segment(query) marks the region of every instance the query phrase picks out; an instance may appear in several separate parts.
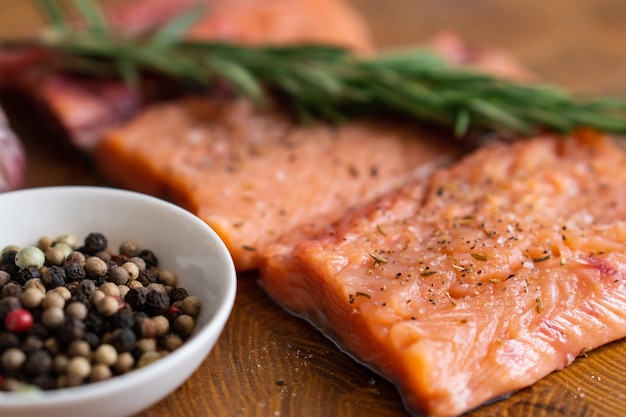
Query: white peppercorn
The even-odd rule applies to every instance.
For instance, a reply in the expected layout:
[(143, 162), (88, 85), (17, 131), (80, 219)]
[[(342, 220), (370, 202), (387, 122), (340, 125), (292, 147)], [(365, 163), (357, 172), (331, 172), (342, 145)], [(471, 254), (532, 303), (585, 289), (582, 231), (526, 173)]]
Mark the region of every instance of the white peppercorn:
[(45, 294), (41, 304), (44, 309), (47, 309), (55, 307), (59, 308), (63, 308), (65, 304), (65, 300), (62, 295), (58, 292), (54, 291), (50, 291)]
[(125, 255), (129, 257), (134, 257), (138, 256), (141, 250), (140, 246), (135, 241), (129, 240), (124, 240), (120, 245), (119, 249), (119, 253)]
[(72, 302), (66, 306), (65, 311), (66, 315), (72, 317), (76, 318), (80, 320), (84, 320), (88, 314), (88, 309), (85, 303), (79, 302)]
[(150, 283), (146, 288), (150, 290), (152, 290), (160, 292), (166, 292), (165, 289), (164, 285), (159, 283)]
[(89, 378), (90, 381), (94, 382), (106, 380), (112, 377), (112, 372), (108, 366), (100, 363), (97, 363), (92, 366)]
[(158, 274), (158, 281), (163, 284), (166, 285), (173, 286), (177, 285), (177, 276), (172, 271), (168, 270), (161, 270)]
[(140, 273), (146, 270), (146, 264), (144, 260), (142, 258), (138, 257), (131, 257), (130, 260), (130, 262), (134, 263), (138, 268)]
[(55, 243), (55, 239), (53, 237), (49, 236), (43, 236), (39, 238), (37, 243), (37, 247), (43, 251), (44, 251), (49, 247), (50, 247)]
[(108, 269), (106, 262), (99, 258), (94, 256), (93, 256), (86, 259), (85, 264), (85, 269), (88, 276), (96, 278), (105, 276)]
[(97, 305), (100, 301), (101, 300), (106, 297), (106, 294), (100, 290), (99, 289), (94, 291), (93, 292), (90, 297), (90, 300), (93, 305)]
[(57, 373), (61, 374), (66, 372), (69, 361), (69, 359), (66, 355), (62, 354), (57, 354), (53, 359), (53, 370)]
[(60, 307), (50, 307), (44, 309), (41, 315), (41, 320), (46, 327), (53, 329), (58, 327), (64, 322), (65, 316), (63, 309)]
[(129, 261), (122, 264), (122, 268), (124, 268), (127, 272), (129, 276), (129, 280), (136, 280), (139, 276), (140, 272), (138, 267), (136, 263), (132, 262)]
[(38, 289), (43, 293), (47, 292), (43, 283), (40, 278), (32, 278), (25, 282), (24, 286), (24, 290), (25, 290), (32, 288), (36, 288)]
[(173, 331), (182, 337), (185, 338), (189, 337), (193, 331), (195, 326), (195, 322), (192, 316), (186, 314), (182, 314), (176, 318), (172, 326)]
[(118, 285), (120, 296), (123, 299), (126, 295), (130, 289), (131, 288), (126, 285)]
[(130, 289), (136, 288), (143, 287), (143, 285), (140, 281), (134, 280), (133, 280), (129, 282), (128, 285)]
[(180, 307), (184, 314), (189, 315), (193, 317), (197, 317), (200, 313), (202, 304), (199, 298), (195, 296), (188, 296), (181, 301)]
[(108, 280), (118, 285), (123, 285), (128, 282), (130, 278), (129, 274), (127, 270), (121, 266), (116, 266), (111, 268), (108, 275)]
[(59, 344), (58, 340), (54, 337), (49, 337), (43, 341), (43, 348), (50, 353), (54, 355), (58, 354), (59, 352)]
[(18, 348), (9, 348), (4, 352), (0, 358), (0, 362), (5, 369), (12, 370), (17, 370), (23, 365), (26, 360), (26, 355), (23, 351)]
[(73, 376), (84, 379), (84, 378), (88, 377), (91, 371), (91, 366), (89, 360), (86, 358), (81, 356), (77, 356), (70, 359), (68, 363), (66, 371), (68, 376)]
[(116, 313), (119, 309), (120, 304), (117, 298), (113, 296), (105, 296), (104, 298), (97, 302), (96, 306), (98, 310), (102, 315), (107, 316), (111, 316)]
[(63, 286), (62, 286), (54, 288), (51, 292), (53, 293), (57, 293), (66, 301), (70, 299), (72, 295), (69, 289)]
[(180, 336), (177, 335), (173, 333), (170, 333), (163, 336), (163, 340), (162, 342), (166, 350), (172, 352), (179, 348), (183, 343), (183, 341)]
[(32, 309), (37, 308), (41, 304), (44, 297), (44, 293), (39, 289), (35, 287), (32, 287), (25, 290), (21, 295), (20, 299), (21, 303), (25, 308)]
[(157, 337), (163, 336), (164, 335), (169, 332), (170, 328), (169, 320), (164, 316), (162, 315), (158, 315), (151, 318), (155, 325), (155, 332)]
[(45, 249), (45, 258), (47, 263), (51, 265), (55, 265), (60, 266), (65, 262), (66, 256), (65, 252), (62, 248), (58, 247), (50, 246)]
[(130, 352), (124, 352), (119, 354), (115, 363), (113, 367), (116, 372), (121, 373), (125, 373), (134, 368), (135, 362), (134, 358)]
[(0, 287), (2, 287), (11, 280), (11, 275), (7, 272), (3, 270), (0, 270)]
[(67, 355), (71, 358), (78, 356), (83, 356), (81, 357), (89, 358), (91, 354), (91, 349), (88, 342), (84, 340), (80, 339), (76, 339), (71, 342), (67, 349)]
[(137, 340), (136, 347), (139, 351), (143, 352), (146, 352), (155, 351), (157, 347), (156, 342), (154, 338), (144, 338)]
[(119, 288), (118, 288), (117, 284), (116, 284), (112, 282), (106, 282), (101, 285), (100, 284), (99, 290), (103, 292), (105, 295), (112, 296), (120, 296)]
[(107, 366), (111, 366), (115, 365), (118, 360), (118, 354), (115, 348), (111, 345), (106, 343), (101, 345), (94, 351), (94, 358), (95, 362), (107, 365)]

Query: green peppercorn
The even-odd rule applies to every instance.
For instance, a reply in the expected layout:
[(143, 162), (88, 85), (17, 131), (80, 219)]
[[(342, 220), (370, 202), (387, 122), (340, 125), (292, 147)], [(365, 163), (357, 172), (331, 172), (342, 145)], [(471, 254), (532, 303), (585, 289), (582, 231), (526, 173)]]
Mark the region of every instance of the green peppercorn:
[(29, 246), (19, 250), (15, 256), (15, 263), (18, 267), (22, 267), (31, 266), (40, 267), (44, 265), (45, 261), (45, 256), (43, 252), (38, 247), (34, 246)]
[(76, 248), (78, 244), (78, 239), (75, 235), (69, 234), (63, 234), (65, 235), (61, 235), (56, 238), (55, 243), (61, 243), (65, 244), (71, 248)]

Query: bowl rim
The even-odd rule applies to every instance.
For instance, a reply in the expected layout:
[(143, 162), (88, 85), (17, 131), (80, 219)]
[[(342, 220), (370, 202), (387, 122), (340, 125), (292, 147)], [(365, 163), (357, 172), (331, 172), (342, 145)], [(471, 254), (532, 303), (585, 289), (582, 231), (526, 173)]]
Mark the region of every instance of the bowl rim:
[[(94, 382), (74, 387), (61, 388), (50, 390), (39, 390), (23, 392), (10, 392), (0, 391), (0, 411), (5, 407), (11, 408), (46, 404), (51, 405), (65, 402), (69, 400), (73, 402), (83, 402), (104, 396), (134, 386), (138, 381), (150, 379), (151, 374), (158, 372), (154, 364), (170, 367), (189, 356), (207, 349), (206, 343), (216, 334), (218, 339), (233, 309), (237, 291), (237, 278), (234, 262), (224, 242), (210, 226), (190, 211), (163, 199), (139, 192), (104, 186), (92, 186), (73, 185), (69, 186), (48, 186), (23, 189), (0, 193), (0, 205), (4, 199), (19, 197), (26, 194), (71, 192), (94, 193), (106, 196), (119, 196), (147, 203), (160, 205), (165, 209), (188, 218), (189, 221), (209, 234), (216, 245), (215, 250), (221, 252), (221, 258), (226, 261), (224, 279), (226, 283), (223, 296), (219, 298), (209, 320), (194, 332), (191, 338), (177, 349), (149, 365), (103, 381)], [(199, 362), (206, 359), (206, 355)]]

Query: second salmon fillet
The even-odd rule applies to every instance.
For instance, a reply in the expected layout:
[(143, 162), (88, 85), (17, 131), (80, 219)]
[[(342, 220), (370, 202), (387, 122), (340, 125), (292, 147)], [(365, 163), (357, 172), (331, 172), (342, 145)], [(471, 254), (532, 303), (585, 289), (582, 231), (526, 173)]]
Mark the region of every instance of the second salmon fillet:
[(264, 254), (261, 269), (262, 284), (272, 298), (294, 314), (309, 320), (359, 361), (371, 366), (396, 384), (411, 409), (429, 416), (454, 417), (503, 395), (522, 388), (571, 363), (580, 353), (626, 336), (626, 157), (606, 138), (587, 132), (568, 138), (542, 137), (517, 143), (487, 146), (450, 168), (439, 171), (428, 181), (419, 181), (350, 214), (315, 239), (272, 245)]
[(442, 165), (451, 162), (459, 152), (451, 141), (409, 124), (376, 121), (361, 121), (335, 126), (318, 123), (306, 126), (294, 121), (280, 109), (258, 109), (249, 102), (203, 98), (191, 98), (173, 102), (150, 106), (126, 125), (107, 134), (99, 144), (94, 155), (98, 170), (113, 184), (169, 199), (193, 212), (213, 227), (226, 243), (239, 271), (257, 268), (261, 250), (279, 236), (311, 222), (336, 220), (350, 208), (364, 203), (414, 179), (424, 177)]

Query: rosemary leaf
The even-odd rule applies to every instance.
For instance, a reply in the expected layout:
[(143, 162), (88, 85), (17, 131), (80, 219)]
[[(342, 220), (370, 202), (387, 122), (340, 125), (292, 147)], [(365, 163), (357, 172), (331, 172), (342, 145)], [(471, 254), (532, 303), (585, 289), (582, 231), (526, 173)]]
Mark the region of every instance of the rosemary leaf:
[(50, 24), (50, 25), (56, 29), (58, 29), (66, 25), (66, 20), (64, 16), (64, 12), (62, 8), (57, 1), (53, 0), (34, 0), (37, 2), (35, 4), (44, 17)]
[(92, 33), (103, 36), (107, 34), (109, 25), (101, 9), (91, 0), (72, 0), (73, 4), (87, 25), (88, 28)]
[(184, 32), (200, 19), (206, 11), (206, 6), (203, 4), (198, 4), (175, 17), (157, 30), (153, 35), (151, 39), (151, 45), (155, 47), (168, 47), (173, 45), (180, 41)]
[[(185, 39), (183, 34), (202, 14), (196, 7), (144, 34), (127, 34), (111, 27), (95, 0), (70, 0), (85, 23), (84, 27), (68, 25), (68, 16), (54, 0), (36, 0), (36, 4), (52, 26), (35, 40), (38, 45), (56, 52), (56, 67), (93, 76), (116, 74), (132, 86), (136, 86), (145, 74), (157, 74), (183, 86), (204, 89), (210, 88), (218, 82), (225, 82), (242, 95), (261, 106), (270, 94), (277, 94), (301, 119), (309, 121), (318, 118), (335, 121), (366, 115), (394, 114), (446, 127), (460, 138), (475, 132), (491, 131), (505, 134), (527, 135), (546, 130), (566, 133), (579, 128), (591, 128), (626, 135), (626, 101), (621, 97), (585, 99), (556, 86), (533, 83), (517, 83), (467, 69), (450, 66), (440, 56), (423, 49), (387, 51), (371, 57), (356, 57), (343, 49), (327, 45), (255, 46), (237, 45), (225, 42)], [(32, 40), (24, 43), (24, 47), (32, 47)]]

